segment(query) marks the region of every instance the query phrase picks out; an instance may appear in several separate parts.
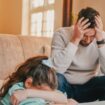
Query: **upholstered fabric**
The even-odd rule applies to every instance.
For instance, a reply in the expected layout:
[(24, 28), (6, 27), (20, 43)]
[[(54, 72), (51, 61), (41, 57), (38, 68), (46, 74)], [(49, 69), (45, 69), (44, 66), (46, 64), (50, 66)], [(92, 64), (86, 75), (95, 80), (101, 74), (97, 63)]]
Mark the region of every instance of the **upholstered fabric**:
[[(8, 35), (2, 35), (1, 33), (0, 38), (0, 79), (4, 79), (5, 78), (13, 72), (16, 68), (16, 66), (20, 64), (25, 60), (30, 57), (35, 56), (40, 54), (44, 54), (49, 56), (50, 55), (50, 48), (51, 42), (51, 38), (41, 37), (28, 36), (24, 36)], [(48, 49), (49, 51), (47, 51)]]
[(4, 82), (4, 80), (0, 80), (0, 88), (1, 88)]

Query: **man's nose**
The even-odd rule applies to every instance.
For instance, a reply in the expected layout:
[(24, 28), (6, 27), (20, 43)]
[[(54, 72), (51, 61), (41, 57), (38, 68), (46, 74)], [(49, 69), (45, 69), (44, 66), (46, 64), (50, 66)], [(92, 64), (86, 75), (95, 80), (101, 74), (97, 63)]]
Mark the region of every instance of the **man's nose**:
[(86, 42), (89, 43), (90, 43), (90, 39), (91, 41), (90, 37), (86, 37)]

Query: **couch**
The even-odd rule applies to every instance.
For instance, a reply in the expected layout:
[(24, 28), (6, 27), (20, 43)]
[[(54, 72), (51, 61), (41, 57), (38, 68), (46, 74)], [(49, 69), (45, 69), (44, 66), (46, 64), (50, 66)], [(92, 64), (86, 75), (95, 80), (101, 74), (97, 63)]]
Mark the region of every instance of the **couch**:
[(0, 34), (0, 84), (2, 84), (1, 82), (15, 70), (17, 65), (18, 65), (25, 61), (27, 58), (41, 54), (44, 54), (49, 56), (50, 54), (50, 48), (51, 42), (51, 38), (46, 37), (42, 37), (28, 36), (14, 35), (4, 34)]
[[(45, 55), (50, 56), (51, 46), (51, 38), (46, 37), (42, 37), (28, 36), (11, 35), (7, 34), (0, 34), (0, 87), (2, 86), (3, 80), (13, 72), (14, 72), (15, 69), (16, 71), (16, 66), (17, 66), (23, 62), (30, 57), (35, 56), (40, 54), (44, 54)], [(100, 101), (102, 102), (97, 102), (87, 103), (77, 104), (80, 105), (105, 105), (105, 101)]]

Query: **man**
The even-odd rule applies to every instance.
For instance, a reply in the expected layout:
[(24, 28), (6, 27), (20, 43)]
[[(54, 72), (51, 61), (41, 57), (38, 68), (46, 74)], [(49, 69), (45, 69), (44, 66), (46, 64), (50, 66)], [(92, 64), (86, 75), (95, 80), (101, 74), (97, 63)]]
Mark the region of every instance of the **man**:
[(88, 102), (96, 100), (105, 100), (105, 76), (98, 76), (100, 72), (100, 69), (105, 75), (105, 43), (104, 36), (105, 38), (105, 33), (103, 30), (103, 26), (101, 18), (99, 12), (98, 13), (95, 9), (88, 7), (84, 9), (83, 9), (79, 12), (77, 22), (74, 26), (75, 27), (69, 27), (61, 28), (55, 32), (52, 43), (52, 54), (51, 52), (52, 62), (54, 67), (58, 73), (58, 80), (59, 86), (58, 84), (58, 89), (66, 93), (68, 97), (69, 98), (73, 98), (79, 102)]

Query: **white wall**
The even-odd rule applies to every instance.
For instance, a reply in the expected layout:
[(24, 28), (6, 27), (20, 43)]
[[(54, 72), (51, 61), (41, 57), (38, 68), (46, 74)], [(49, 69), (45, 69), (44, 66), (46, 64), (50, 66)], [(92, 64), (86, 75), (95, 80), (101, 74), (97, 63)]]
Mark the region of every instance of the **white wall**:
[(62, 27), (63, 21), (63, 0), (55, 0), (55, 8), (54, 6), (55, 10), (55, 23), (54, 27), (55, 25), (54, 30), (55, 30), (59, 28), (60, 27)]
[[(22, 7), (22, 1), (24, 0), (0, 0), (0, 33), (13, 34), (21, 34), (21, 30), (23, 26), (22, 26), (22, 22), (23, 22), (23, 24), (25, 24), (28, 17), (25, 17), (27, 18), (23, 21), (22, 20), (22, 10), (23, 10)], [(54, 30), (55, 30), (62, 26), (62, 22), (63, 16), (62, 18), (63, 14), (63, 0), (55, 0), (55, 8), (54, 6), (55, 10), (55, 23), (54, 27), (55, 25)], [(29, 28), (26, 24), (27, 32)], [(24, 32), (26, 31), (22, 30), (22, 33), (26, 33)], [(25, 14), (23, 14), (24, 16), (26, 13), (25, 11)], [(26, 0), (28, 1), (30, 0)]]
[(0, 0), (0, 33), (15, 34), (20, 34), (21, 32), (21, 22), (22, 8), (22, 0)]
[(105, 0), (73, 0), (73, 16), (76, 17), (76, 16), (81, 9), (87, 7), (92, 7), (98, 11), (99, 11), (100, 14), (102, 18), (104, 26), (104, 30), (105, 28), (105, 11), (104, 13), (105, 9)]

